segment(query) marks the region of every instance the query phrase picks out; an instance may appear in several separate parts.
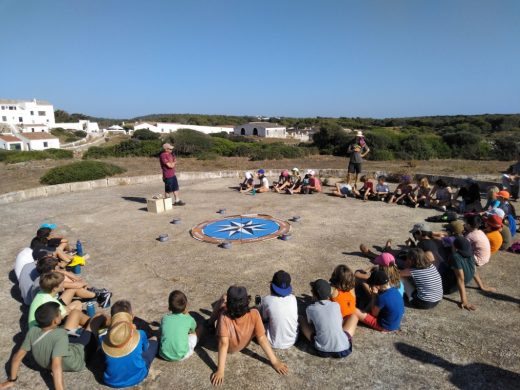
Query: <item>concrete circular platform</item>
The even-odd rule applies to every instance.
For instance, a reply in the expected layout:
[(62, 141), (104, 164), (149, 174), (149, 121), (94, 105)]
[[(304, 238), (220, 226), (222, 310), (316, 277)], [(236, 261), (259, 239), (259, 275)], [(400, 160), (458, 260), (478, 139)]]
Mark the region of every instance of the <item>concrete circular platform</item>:
[[(190, 309), (206, 317), (211, 304), (232, 284), (245, 285), (252, 296), (268, 294), (272, 274), (281, 268), (291, 273), (295, 295), (302, 297), (310, 293), (309, 282), (317, 278), (328, 279), (335, 265), (344, 263), (355, 269), (368, 267), (369, 263), (357, 254), (361, 241), (370, 246), (384, 244), (389, 237), (397, 244), (403, 243), (411, 226), (436, 212), (333, 197), (322, 194), (290, 196), (272, 193), (253, 196), (241, 194), (231, 188), (237, 185), (235, 178), (181, 183), (182, 197), (188, 204), (160, 214), (146, 213), (145, 197), (162, 191), (162, 183), (112, 187), (85, 192), (71, 193), (0, 206), (0, 230), (4, 238), (0, 248), (1, 356), (6, 364), (14, 345), (22, 340), (20, 321), (23, 312), (15, 285), (9, 277), (17, 251), (28, 245), (40, 222), (49, 221), (58, 224), (58, 232), (74, 240), (80, 238), (91, 257), (82, 274), (91, 285), (112, 289), (115, 300), (124, 298), (132, 301), (136, 315), (148, 321), (159, 321), (167, 310), (167, 296), (172, 289), (180, 289), (187, 294)], [(458, 293), (447, 297), (432, 311), (407, 310), (399, 333), (381, 334), (360, 326), (354, 338), (354, 353), (345, 360), (319, 359), (302, 340), (292, 349), (276, 352), (289, 366), (290, 372), (287, 377), (279, 377), (266, 362), (259, 347), (253, 343), (249, 348), (252, 353), (229, 355), (224, 388), (401, 388), (492, 388), (498, 379), (507, 388), (520, 378), (520, 337), (518, 332), (520, 295), (518, 280), (518, 254), (500, 253), (480, 272), (488, 284), (498, 287), (499, 293), (488, 298), (472, 287), (468, 289), (469, 300), (478, 307), (476, 312), (461, 311), (457, 306)], [(270, 240), (247, 245), (237, 245), (228, 250), (194, 240), (188, 230), (202, 221), (218, 217), (216, 210), (226, 207), (228, 215), (259, 213), (286, 220), (295, 215), (301, 216), (301, 222), (292, 224), (292, 241)], [(216, 343), (206, 343), (193, 357), (181, 363), (153, 362), (153, 368), (162, 372), (154, 379), (148, 378), (140, 388), (210, 388), (209, 377), (217, 362)], [(99, 375), (87, 370), (80, 373), (65, 373), (65, 382), (68, 388), (81, 389), (105, 388), (99, 381)], [(38, 371), (22, 365), (18, 388), (43, 388), (45, 384)], [(170, 239), (163, 243), (155, 239), (161, 234), (168, 234)], [(182, 224), (169, 224), (173, 217), (181, 218)]]

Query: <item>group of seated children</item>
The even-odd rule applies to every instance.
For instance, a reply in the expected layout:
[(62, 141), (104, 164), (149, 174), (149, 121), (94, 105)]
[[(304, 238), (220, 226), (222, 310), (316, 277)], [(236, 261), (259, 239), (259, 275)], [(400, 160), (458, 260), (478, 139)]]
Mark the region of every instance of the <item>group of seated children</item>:
[(355, 278), (351, 270), (345, 265), (339, 265), (333, 272), (329, 282), (319, 279), (310, 284), (314, 302), (308, 306), (304, 316), (298, 317), (298, 304), (292, 290), (290, 274), (282, 270), (275, 273), (270, 284), (270, 294), (262, 298), (257, 296), (256, 306), (251, 306), (251, 299), (244, 286), (231, 286), (213, 306), (213, 313), (207, 321), (198, 324), (188, 311), (187, 298), (183, 292), (176, 290), (171, 292), (168, 298), (169, 313), (163, 316), (159, 330), (146, 332), (137, 328), (130, 302), (123, 299), (112, 304), (110, 315), (100, 312), (90, 318), (81, 311), (81, 306), (67, 306), (58, 297), (63, 290), (64, 277), (60, 272), (51, 271), (41, 276), (41, 284), (46, 296), (30, 313), (30, 327), (20, 348), (13, 356), (10, 367), (9, 378), (0, 388), (12, 387), (18, 378), (19, 367), (27, 352), (31, 352), (40, 367), (51, 370), (55, 389), (64, 388), (62, 371), (82, 371), (91, 356), (102, 356), (104, 363), (103, 382), (110, 387), (119, 388), (137, 385), (148, 376), (151, 364), (156, 355), (167, 361), (183, 361), (192, 355), (204, 329), (211, 333), (215, 332), (218, 340), (218, 367), (211, 377), (212, 385), (220, 385), (223, 381), (228, 353), (236, 353), (247, 347), (254, 337), (275, 370), (284, 376), (288, 371), (288, 366), (277, 357), (273, 349), (287, 349), (295, 344), (300, 332), (313, 346), (319, 356), (341, 358), (348, 356), (352, 350), (352, 340), (359, 320), (378, 331), (393, 331), (399, 329), (404, 310), (403, 301), (399, 292), (390, 282), (387, 271), (375, 270), (368, 278), (359, 279), (369, 293), (373, 295), (372, 304), (362, 310), (356, 307)]
[(322, 191), (322, 186), (320, 180), (317, 178), (314, 170), (308, 170), (303, 178), (298, 168), (293, 168), (290, 173), (288, 170), (283, 170), (280, 175), (277, 182), (274, 182), (271, 188), (263, 169), (258, 170), (256, 174), (260, 182), (255, 186), (253, 173), (248, 171), (244, 173), (244, 180), (240, 185), (239, 191), (242, 193), (250, 193), (252, 194), (268, 192), (271, 190), (276, 193), (295, 194), (310, 194)]
[(404, 285), (404, 291), (411, 305), (418, 308), (427, 309), (435, 306), (442, 298), (442, 294), (448, 294), (459, 291), (460, 297), (459, 307), (475, 311), (475, 306), (469, 303), (465, 286), (474, 280), (480, 290), (487, 292), (496, 292), (495, 288), (487, 286), (482, 279), (479, 272), (480, 267), (490, 262), (492, 255), (500, 250), (506, 250), (510, 247), (513, 237), (516, 232), (516, 224), (513, 231), (508, 223), (507, 214), (500, 208), (495, 208), (482, 214), (478, 213), (467, 213), (462, 221), (457, 219), (446, 226), (446, 231), (435, 232), (428, 223), (421, 223), (415, 224), (410, 232), (413, 236), (404, 243), (409, 247), (406, 251), (393, 251), (391, 247), (391, 241), (387, 242), (382, 254), (378, 255), (369, 250), (366, 245), (361, 244), (360, 249), (363, 254), (378, 264), (386, 257), (385, 263), (394, 262), (399, 270), (399, 274)]
[(462, 213), (470, 211), (478, 212), (482, 210), (480, 202), (481, 197), (478, 183), (469, 178), (464, 185), (457, 190), (452, 189), (443, 179), (436, 180), (435, 185), (432, 187), (426, 177), (419, 178), (414, 185), (411, 175), (403, 175), (400, 180), (394, 191), (391, 191), (390, 186), (387, 184), (385, 176), (378, 176), (376, 184), (365, 175), (360, 178), (363, 187), (358, 189), (346, 183), (338, 182), (335, 189), (331, 194), (341, 197), (353, 197), (361, 199), (365, 201), (370, 200), (383, 201), (392, 204), (406, 205), (412, 207), (438, 208), (440, 210), (454, 209)]

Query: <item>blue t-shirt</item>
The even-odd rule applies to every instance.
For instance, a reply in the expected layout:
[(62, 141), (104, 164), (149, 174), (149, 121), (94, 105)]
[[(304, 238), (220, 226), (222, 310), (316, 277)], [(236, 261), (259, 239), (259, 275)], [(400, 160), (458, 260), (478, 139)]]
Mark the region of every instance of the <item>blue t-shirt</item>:
[(378, 324), (385, 329), (389, 331), (399, 330), (401, 320), (404, 314), (404, 303), (403, 298), (397, 288), (390, 288), (378, 294), (377, 299), (376, 306), (381, 309), (377, 318)]
[[(105, 385), (116, 388), (128, 387), (136, 385), (145, 379), (148, 373), (148, 368), (145, 361), (142, 356), (142, 353), (148, 349), (149, 343), (146, 334), (143, 330), (139, 330), (140, 339), (135, 349), (128, 355), (121, 357), (113, 357), (103, 353), (105, 357), (105, 370), (103, 376)], [(100, 343), (102, 342), (104, 337), (100, 337)]]
[(404, 295), (405, 290), (404, 285), (402, 281), (400, 281), (400, 285), (398, 290), (402, 298)]

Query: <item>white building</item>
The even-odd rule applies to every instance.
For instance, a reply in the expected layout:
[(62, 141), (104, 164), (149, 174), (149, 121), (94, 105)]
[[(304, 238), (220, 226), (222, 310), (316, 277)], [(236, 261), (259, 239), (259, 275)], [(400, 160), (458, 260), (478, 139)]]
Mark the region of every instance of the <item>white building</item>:
[(0, 134), (0, 149), (9, 150), (15, 150), (19, 151), (23, 150), (23, 141), (16, 137), (12, 135), (8, 134)]
[(267, 122), (249, 122), (251, 123), (241, 125), (234, 128), (234, 134), (237, 135), (255, 136), (271, 138), (286, 138), (286, 128), (278, 124)]
[(174, 123), (163, 123), (159, 122), (155, 123), (147, 122), (142, 123), (136, 123), (134, 126), (134, 131), (142, 129), (147, 129), (156, 133), (165, 133), (165, 134), (174, 132), (180, 129), (189, 129), (201, 132), (207, 134), (226, 132), (227, 133), (233, 133), (233, 126), (205, 126), (184, 124)]
[(20, 133), (16, 136), (23, 141), (23, 146), (22, 150), (30, 151), (35, 150), (43, 150), (52, 148), (59, 149), (60, 145), (59, 139), (48, 133), (42, 132), (38, 133)]
[(312, 141), (312, 137), (315, 132), (313, 129), (306, 129), (308, 128), (302, 129), (288, 128), (287, 131), (287, 138), (290, 138), (299, 140), (302, 142), (307, 142)]
[(55, 122), (53, 105), (48, 102), (40, 100), (22, 100), (0, 99), (0, 123), (5, 123), (15, 127), (17, 132), (49, 132), (49, 126), (53, 126)]
[(89, 120), (79, 120), (78, 123), (56, 123), (48, 128), (52, 128), (50, 129), (57, 128), (62, 128), (66, 130), (79, 130), (84, 131), (88, 133), (99, 133), (100, 131), (98, 123), (94, 122), (90, 122)]

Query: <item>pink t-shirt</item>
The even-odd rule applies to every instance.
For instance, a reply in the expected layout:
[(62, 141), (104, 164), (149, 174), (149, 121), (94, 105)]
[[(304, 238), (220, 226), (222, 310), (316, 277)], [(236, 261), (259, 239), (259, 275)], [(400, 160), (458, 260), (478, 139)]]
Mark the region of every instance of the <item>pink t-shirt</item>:
[(317, 178), (313, 178), (311, 177), (309, 181), (311, 187), (314, 187), (317, 192), (321, 192), (321, 183), (319, 179)]
[(174, 176), (175, 176), (175, 168), (171, 168), (166, 165), (169, 162), (174, 162), (176, 161), (176, 157), (171, 153), (167, 151), (163, 151), (160, 155), (160, 163), (163, 174), (163, 178), (170, 178)]
[(481, 266), (489, 262), (491, 254), (490, 242), (488, 238), (482, 230), (478, 230), (478, 229), (471, 232), (466, 235), (467, 240), (470, 242), (473, 249), (474, 254), (475, 262), (477, 266)]

